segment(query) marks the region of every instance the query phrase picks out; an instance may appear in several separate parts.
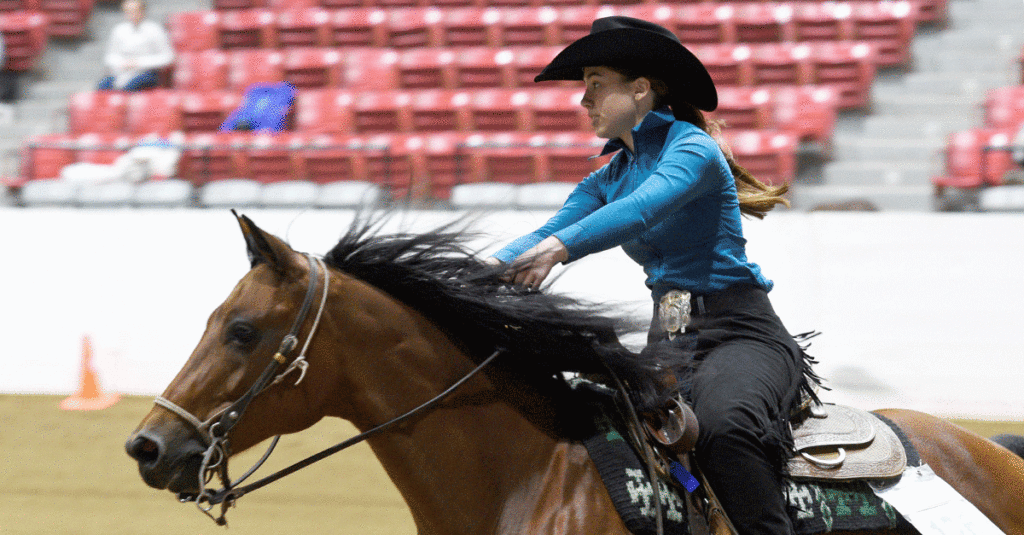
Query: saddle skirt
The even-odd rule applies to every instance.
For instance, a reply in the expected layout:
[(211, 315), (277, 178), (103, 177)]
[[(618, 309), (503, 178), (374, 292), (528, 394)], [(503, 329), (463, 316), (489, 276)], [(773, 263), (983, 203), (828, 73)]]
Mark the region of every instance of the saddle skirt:
[(890, 427), (869, 412), (842, 405), (826, 404), (811, 406), (806, 416), (793, 426), (794, 448), (798, 454), (787, 461), (789, 477), (796, 479), (839, 480), (870, 479), (883, 479), (901, 476), (907, 464), (907, 455), (900, 440)]

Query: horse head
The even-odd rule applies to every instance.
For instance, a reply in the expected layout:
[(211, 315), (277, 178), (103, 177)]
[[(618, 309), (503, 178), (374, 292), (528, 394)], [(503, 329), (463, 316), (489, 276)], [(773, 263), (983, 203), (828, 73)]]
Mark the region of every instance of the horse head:
[[(311, 339), (317, 312), (321, 311), (327, 296), (327, 273), (321, 261), (294, 251), (281, 240), (261, 230), (246, 216), (238, 216), (252, 268), (209, 318), (205, 332), (187, 362), (125, 444), (127, 453), (136, 460), (143, 480), (153, 488), (169, 490), (187, 498), (199, 493), (211, 464), (222, 463), (226, 468), (227, 456), (243, 451), (269, 437), (299, 431), (316, 423), (324, 414), (317, 401), (330, 386), (323, 383), (330, 380), (329, 373), (304, 374), (306, 364), (317, 361), (317, 343), (309, 344), (308, 355), (299, 355), (296, 347)], [(296, 313), (312, 307), (312, 314)], [(289, 366), (299, 360), (302, 366)]]

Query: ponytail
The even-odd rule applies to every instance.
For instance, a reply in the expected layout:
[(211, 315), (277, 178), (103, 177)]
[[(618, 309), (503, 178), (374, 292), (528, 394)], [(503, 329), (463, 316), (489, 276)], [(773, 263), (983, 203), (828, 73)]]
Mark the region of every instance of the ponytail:
[(654, 110), (666, 104), (671, 108), (676, 119), (689, 122), (706, 132), (715, 140), (725, 156), (735, 181), (741, 214), (762, 219), (777, 205), (791, 206), (789, 202), (784, 196), (788, 191), (788, 184), (773, 186), (760, 181), (736, 162), (730, 149), (721, 134), (723, 122), (719, 120), (708, 121), (703, 112), (695, 106), (683, 100), (673, 101), (668, 85), (663, 79), (647, 75), (633, 68), (625, 66), (610, 67), (624, 76), (627, 81), (632, 81), (642, 76), (648, 79), (655, 94)]
[(708, 121), (701, 110), (686, 102), (675, 102), (670, 104), (676, 119), (690, 122), (707, 133), (715, 139), (725, 156), (735, 180), (741, 213), (745, 215), (762, 219), (777, 205), (781, 204), (789, 207), (789, 202), (784, 196), (788, 189), (788, 184), (773, 186), (763, 183), (736, 162), (729, 147), (721, 135), (722, 122), (718, 120)]

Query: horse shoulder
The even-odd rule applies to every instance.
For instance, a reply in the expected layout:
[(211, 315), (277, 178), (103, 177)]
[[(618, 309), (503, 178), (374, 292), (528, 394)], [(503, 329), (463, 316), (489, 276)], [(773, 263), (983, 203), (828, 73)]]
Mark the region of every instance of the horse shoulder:
[(629, 535), (604, 486), (596, 467), (582, 444), (560, 440), (556, 445), (546, 465), (524, 480), (522, 485), (509, 497), (503, 509), (497, 532), (503, 535), (537, 535), (571, 533), (582, 533), (600, 535)]
[(1024, 535), (1024, 460), (983, 437), (942, 419), (916, 411), (889, 409), (878, 412), (895, 422), (906, 434), (918, 451), (923, 461), (929, 465), (936, 474), (948, 483), (996, 524), (1007, 534)]

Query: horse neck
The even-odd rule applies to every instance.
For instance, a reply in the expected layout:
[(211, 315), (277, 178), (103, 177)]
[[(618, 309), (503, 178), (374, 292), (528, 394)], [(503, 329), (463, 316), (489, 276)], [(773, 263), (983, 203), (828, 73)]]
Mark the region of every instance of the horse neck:
[[(370, 440), (369, 444), (409, 506), (421, 533), (492, 533), (511, 503), (520, 503), (526, 494), (534, 495), (539, 477), (552, 470), (552, 459), (568, 446), (544, 430), (544, 411), (527, 415), (521, 408), (551, 405), (524, 385), (499, 383), (487, 372), (470, 379), (436, 408)], [(341, 315), (345, 320), (333, 324), (344, 325), (348, 332), (340, 332), (336, 346), (362, 339), (365, 345), (349, 357), (335, 353), (347, 361), (345, 373), (339, 373), (339, 402), (332, 415), (350, 420), (361, 432), (394, 418), (436, 396), (473, 369), (475, 364), (429, 321), (400, 303), (377, 300), (364, 301), (361, 306), (370, 309)], [(351, 318), (374, 318), (357, 326)], [(348, 290), (345, 300), (350, 306), (356, 301)]]

